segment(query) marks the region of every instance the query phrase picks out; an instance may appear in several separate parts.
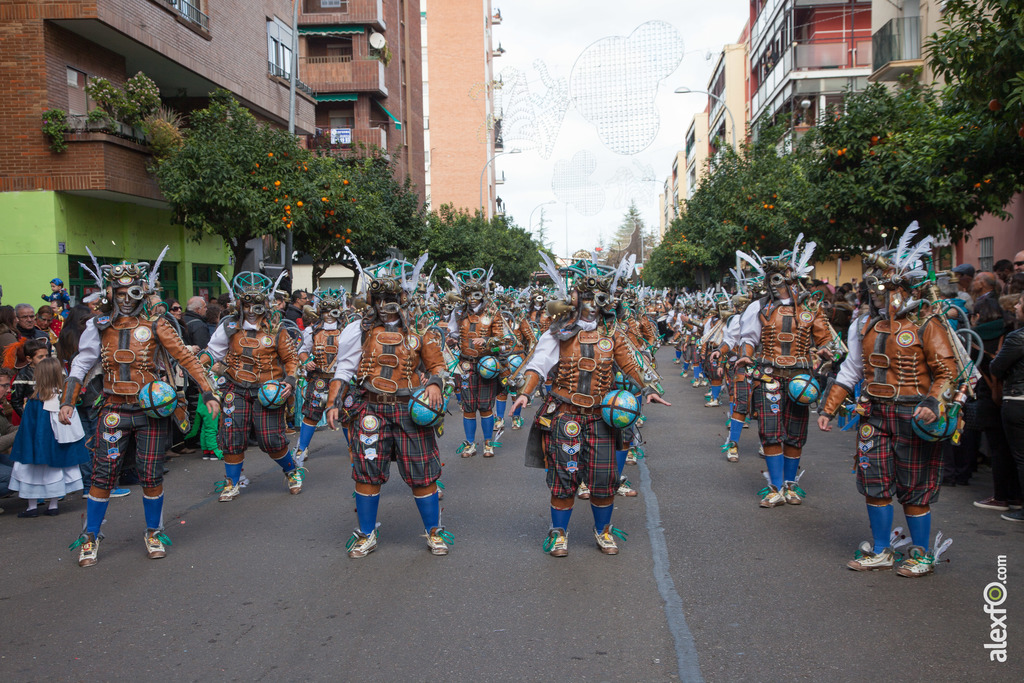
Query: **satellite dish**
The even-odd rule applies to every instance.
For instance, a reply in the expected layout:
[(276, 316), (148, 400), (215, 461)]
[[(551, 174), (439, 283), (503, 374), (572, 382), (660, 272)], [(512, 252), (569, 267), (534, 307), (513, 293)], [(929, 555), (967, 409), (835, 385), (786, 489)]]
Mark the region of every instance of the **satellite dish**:
[(383, 34), (376, 32), (372, 32), (368, 39), (369, 45), (373, 48), (379, 50), (385, 46), (386, 42), (385, 38)]

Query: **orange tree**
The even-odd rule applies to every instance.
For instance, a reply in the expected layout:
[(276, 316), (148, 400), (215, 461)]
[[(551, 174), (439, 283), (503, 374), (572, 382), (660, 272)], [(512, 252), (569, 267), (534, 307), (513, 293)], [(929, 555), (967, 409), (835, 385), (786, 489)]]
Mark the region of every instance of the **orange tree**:
[(266, 235), (281, 239), (287, 230), (286, 223), (281, 221), (271, 188), (293, 185), (302, 162), (308, 155), (287, 132), (259, 122), (225, 90), (214, 92), (207, 108), (193, 112), (182, 145), (156, 164), (154, 170), (160, 189), (170, 205), (174, 221), (184, 226), (192, 239), (199, 241), (209, 235), (220, 236), (231, 250), (234, 265), (241, 263), (250, 250), (246, 245), (249, 240)]

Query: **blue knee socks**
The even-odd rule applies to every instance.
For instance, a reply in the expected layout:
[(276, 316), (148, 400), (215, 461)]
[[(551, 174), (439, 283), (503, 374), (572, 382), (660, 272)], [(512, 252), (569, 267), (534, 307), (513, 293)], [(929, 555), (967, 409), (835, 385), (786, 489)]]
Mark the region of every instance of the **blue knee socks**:
[(225, 462), (225, 475), (232, 483), (237, 485), (239, 481), (244, 463), (233, 464)]
[(598, 506), (592, 503), (591, 505), (594, 521), (595, 529), (600, 532), (604, 530), (610, 523), (614, 507), (613, 503), (605, 506)]
[(507, 404), (506, 400), (496, 400), (495, 414), (498, 419), (504, 419)]
[(344, 438), (345, 438), (346, 443), (350, 443), (349, 431), (347, 427), (346, 427), (342, 429)]
[(572, 508), (561, 510), (551, 506), (551, 524), (552, 528), (559, 528), (565, 530), (567, 530), (572, 511)]
[(297, 467), (291, 452), (290, 451), (285, 453), (282, 457), (274, 460), (281, 468), (286, 473), (294, 471)]
[(492, 440), (494, 433), (495, 417), (492, 415), (488, 417), (481, 417), (480, 421), (484, 439), (488, 441)]
[(770, 483), (777, 488), (781, 488), (784, 482), (783, 477), (783, 462), (784, 458), (781, 453), (773, 455), (766, 455), (765, 460), (770, 479)]
[(151, 530), (158, 530), (163, 528), (162, 516), (162, 512), (164, 497), (162, 492), (160, 495), (153, 497), (143, 495), (143, 502), (144, 512), (147, 528)]
[(356, 492), (355, 496), (356, 500), (356, 507), (359, 529), (361, 533), (368, 535), (375, 530), (380, 497), (380, 493), (369, 495)]
[(298, 449), (303, 451), (307, 449), (316, 431), (316, 425), (309, 425), (304, 422), (301, 422), (298, 445)]
[(675, 352), (675, 357), (677, 360), (681, 358), (682, 354), (682, 351), (677, 349)]
[(729, 435), (729, 441), (738, 443), (743, 429), (744, 421), (733, 419), (730, 420)]
[(414, 496), (414, 498), (423, 522), (425, 531), (429, 532), (432, 529), (439, 526), (440, 507), (439, 506), (439, 493), (435, 491), (427, 496)]
[(722, 388), (721, 385), (716, 386), (712, 385), (710, 388), (712, 399), (717, 400), (720, 394)]
[(89, 495), (87, 502), (85, 531), (94, 536), (98, 536), (109, 503), (109, 499), (99, 499)]
[(894, 515), (893, 505), (891, 503), (882, 506), (869, 504), (866, 505), (873, 539), (873, 553), (879, 553), (889, 546), (890, 539)]
[(521, 416), (522, 407), (517, 407), (516, 408), (513, 412), (513, 416), (517, 417)]
[(799, 468), (800, 458), (798, 457), (794, 458), (785, 456), (783, 460), (783, 476), (785, 481), (795, 481)]
[(684, 361), (683, 364), (683, 371), (685, 372), (689, 370), (691, 364), (688, 362)]
[(621, 477), (625, 465), (628, 452), (627, 450), (616, 450), (615, 454), (616, 458), (617, 475)]
[(919, 515), (905, 515), (908, 529), (910, 533), (913, 544), (928, 550), (930, 546), (931, 511)]
[(472, 443), (475, 441), (477, 425), (475, 417), (469, 418), (463, 417), (463, 423), (466, 441)]

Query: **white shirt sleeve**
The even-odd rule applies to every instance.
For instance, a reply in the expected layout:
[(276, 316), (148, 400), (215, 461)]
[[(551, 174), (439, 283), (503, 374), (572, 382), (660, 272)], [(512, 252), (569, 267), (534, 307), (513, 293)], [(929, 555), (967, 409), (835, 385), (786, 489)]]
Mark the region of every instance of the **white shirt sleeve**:
[(356, 320), (345, 327), (338, 338), (338, 351), (333, 378), (347, 383), (354, 376), (362, 356), (362, 337), (361, 320)]
[(560, 345), (558, 339), (553, 335), (550, 330), (542, 334), (535, 348), (531, 359), (527, 366), (526, 370), (538, 373), (543, 381), (554, 366), (557, 364), (560, 357)]
[(101, 348), (99, 332), (96, 328), (94, 319), (89, 319), (79, 341), (79, 351), (72, 361), (69, 375), (84, 384), (87, 375), (99, 359)]
[(748, 343), (752, 348), (756, 348), (760, 342), (761, 328), (762, 327), (759, 314), (761, 309), (761, 305), (760, 301), (754, 301), (745, 309), (741, 317), (737, 347)]
[(229, 338), (225, 330), (224, 324), (219, 324), (209, 342), (206, 351), (215, 362), (223, 360), (229, 348)]
[(313, 339), (313, 332), (312, 327), (307, 327), (302, 332), (302, 342), (298, 352), (308, 354), (312, 353)]
[(861, 323), (865, 320), (867, 316), (857, 316), (851, 323), (848, 333), (848, 355), (841, 365), (836, 377), (836, 383), (850, 390), (863, 378), (863, 344), (860, 332)]
[(738, 346), (739, 332), (740, 327), (741, 315), (733, 315), (727, 323), (725, 331), (723, 335), (723, 344), (727, 346), (732, 351), (736, 351)]
[(459, 326), (455, 310), (453, 311), (450, 316), (448, 323), (448, 336), (453, 339), (460, 339), (460, 333)]

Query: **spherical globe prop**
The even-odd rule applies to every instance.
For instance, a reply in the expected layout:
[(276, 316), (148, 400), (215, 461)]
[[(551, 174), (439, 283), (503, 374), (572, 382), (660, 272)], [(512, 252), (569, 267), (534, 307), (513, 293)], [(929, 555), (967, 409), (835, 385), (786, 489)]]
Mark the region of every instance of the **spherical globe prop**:
[(410, 419), (417, 425), (423, 427), (431, 427), (435, 426), (443, 421), (446, 412), (448, 397), (443, 395), (443, 401), (440, 409), (435, 409), (430, 406), (426, 393), (426, 387), (420, 387), (414, 391), (409, 402)]
[(514, 374), (521, 366), (524, 360), (522, 355), (518, 354), (513, 354), (508, 357), (507, 361), (509, 369)]
[(607, 393), (601, 402), (601, 415), (603, 420), (614, 429), (625, 429), (634, 424), (640, 415), (640, 403), (636, 396), (625, 390), (614, 390)]
[(620, 371), (616, 371), (614, 379), (614, 385), (616, 389), (620, 390), (624, 390), (628, 389), (629, 384), (624, 374)]
[(477, 368), (478, 374), (484, 379), (491, 379), (499, 375), (500, 367), (498, 360), (492, 356), (485, 356), (478, 361)]
[(791, 400), (797, 403), (807, 405), (815, 402), (819, 399), (821, 391), (818, 381), (809, 374), (803, 373), (795, 376), (788, 382), (788, 394)]
[(258, 399), (262, 406), (266, 408), (278, 408), (286, 404), (285, 387), (287, 386), (282, 382), (275, 380), (270, 380), (263, 384), (258, 391)]
[(958, 424), (958, 418), (956, 413), (952, 411), (952, 414), (942, 413), (938, 417), (933, 423), (926, 424), (917, 417), (912, 417), (911, 424), (913, 431), (922, 439), (929, 442), (936, 442), (945, 440), (951, 438), (956, 431)]
[(139, 391), (139, 402), (148, 416), (155, 418), (165, 418), (172, 414), (176, 407), (178, 397), (174, 388), (166, 382), (157, 380), (144, 385)]

